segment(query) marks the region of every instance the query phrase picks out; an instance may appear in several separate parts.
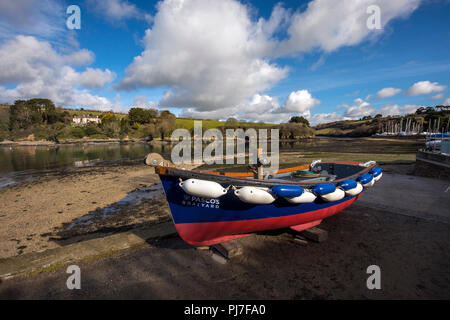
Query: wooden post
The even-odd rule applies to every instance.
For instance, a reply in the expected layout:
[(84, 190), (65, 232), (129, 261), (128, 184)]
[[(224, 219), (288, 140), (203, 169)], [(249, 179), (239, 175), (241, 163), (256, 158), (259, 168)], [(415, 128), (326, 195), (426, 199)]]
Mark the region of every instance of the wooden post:
[(322, 242), (328, 239), (328, 233), (326, 230), (320, 229), (316, 227), (312, 227), (301, 232), (301, 235), (306, 238), (313, 241), (318, 242)]
[(242, 245), (235, 240), (221, 243), (212, 246), (216, 250), (225, 257), (229, 259), (243, 254), (243, 249)]

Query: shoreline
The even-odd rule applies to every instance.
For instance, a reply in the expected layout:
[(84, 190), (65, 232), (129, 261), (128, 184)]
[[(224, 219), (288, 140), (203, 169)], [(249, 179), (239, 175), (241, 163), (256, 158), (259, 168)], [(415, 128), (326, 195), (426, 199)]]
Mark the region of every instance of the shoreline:
[(109, 140), (64, 140), (58, 143), (51, 141), (42, 140), (34, 141), (17, 141), (5, 140), (0, 142), (0, 146), (10, 147), (21, 146), (51, 146), (55, 147), (61, 145), (66, 145), (87, 144), (85, 145), (92, 144), (112, 144), (143, 143), (147, 143), (147, 141), (137, 140), (129, 140), (111, 139)]

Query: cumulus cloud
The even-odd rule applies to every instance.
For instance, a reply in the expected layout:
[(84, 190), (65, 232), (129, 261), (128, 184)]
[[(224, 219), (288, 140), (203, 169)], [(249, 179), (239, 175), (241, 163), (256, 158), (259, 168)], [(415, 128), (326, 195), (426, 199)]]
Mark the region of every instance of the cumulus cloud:
[(143, 41), (145, 49), (126, 70), (126, 76), (117, 87), (121, 89), (133, 89), (144, 87), (166, 86), (170, 88), (164, 95), (159, 104), (165, 107), (193, 108), (198, 111), (210, 111), (218, 109), (231, 108), (241, 103), (256, 93), (270, 88), (287, 74), (287, 70), (269, 62), (261, 56), (270, 41), (265, 38), (262, 26), (266, 23), (254, 24), (250, 19), (246, 6), (238, 2), (230, 0), (218, 1), (204, 1), (200, 0), (182, 1), (163, 1), (158, 4), (158, 11), (154, 19), (153, 28), (147, 30)]
[(100, 69), (96, 68), (95, 69), (91, 68), (87, 68), (86, 71), (82, 72), (79, 76), (79, 84), (85, 88), (96, 89), (102, 88), (106, 84), (113, 81), (116, 75), (108, 69), (104, 70), (104, 71)]
[(424, 106), (414, 105), (406, 105), (400, 106), (396, 104), (392, 105), (386, 105), (376, 111), (379, 113), (383, 115), (384, 116), (393, 116), (400, 115), (400, 116), (413, 113), (419, 108)]
[(318, 49), (325, 52), (332, 52), (343, 46), (350, 46), (358, 44), (368, 38), (379, 35), (384, 27), (393, 19), (401, 17), (406, 17), (414, 11), (420, 4), (421, 0), (378, 0), (374, 3), (381, 9), (381, 25), (382, 29), (377, 33), (367, 27), (367, 20), (369, 16), (366, 9), (375, 2), (372, 0), (347, 1), (314, 0), (308, 3), (306, 10), (302, 12), (298, 11), (293, 16), (288, 31), (290, 38), (281, 45), (281, 53), (286, 54), (294, 52), (305, 52), (314, 49)]
[(435, 92), (439, 92), (445, 90), (446, 86), (442, 85), (441, 84), (440, 86), (438, 82), (431, 82), (427, 80), (428, 81), (420, 81), (415, 83), (407, 90), (406, 94), (410, 96), (414, 96), (424, 94), (429, 94)]
[[(368, 15), (365, 9), (374, 2), (368, 0), (339, 2), (326, 0), (312, 0), (305, 9), (294, 12), (285, 9), (280, 5), (275, 6), (269, 19), (252, 19), (251, 10), (244, 4), (235, 0), (166, 0), (158, 3), (152, 27), (146, 31), (143, 41), (144, 49), (140, 55), (135, 57), (126, 70), (126, 75), (115, 88), (122, 90), (162, 87), (168, 88), (160, 102), (160, 106), (181, 108), (188, 114), (202, 114), (213, 111), (215, 116), (222, 114), (232, 114), (237, 106), (247, 105), (255, 94), (259, 94), (272, 87), (287, 75), (288, 69), (272, 62), (276, 58), (316, 50), (328, 53), (344, 46), (355, 45), (384, 31), (368, 30), (366, 23)], [(405, 17), (418, 7), (421, 0), (377, 0), (382, 12), (381, 23), (383, 28), (394, 18)], [(301, 108), (301, 105), (289, 104), (283, 112)], [(322, 63), (324, 54), (315, 67)], [(283, 39), (278, 38), (279, 34), (285, 35)]]
[(133, 105), (134, 107), (147, 108), (156, 109), (158, 108), (158, 104), (152, 101), (148, 100), (147, 101), (147, 97), (143, 95), (139, 96), (135, 96), (134, 98)]
[(296, 115), (304, 116), (304, 117), (309, 118), (311, 109), (320, 103), (319, 99), (315, 99), (307, 90), (299, 90), (291, 93), (287, 99), (281, 106), (277, 98), (271, 97), (267, 95), (263, 95), (255, 94), (249, 102), (238, 106), (238, 110), (242, 110), (235, 115), (241, 118), (251, 120), (255, 120), (271, 122), (285, 122), (289, 120), (291, 116)]
[(319, 104), (320, 104), (320, 100), (313, 98), (311, 94), (306, 90), (300, 90), (295, 92), (291, 92), (284, 106), (280, 111), (283, 112), (298, 113), (302, 115), (310, 114), (310, 109), (314, 107)]
[(450, 106), (450, 98), (448, 98), (441, 104), (444, 106)]
[(282, 105), (277, 98), (266, 95), (255, 94), (249, 100), (230, 108), (210, 111), (199, 111), (193, 108), (183, 109), (182, 116), (187, 117), (210, 119), (225, 119), (231, 116), (236, 118), (257, 121), (272, 122), (270, 123), (287, 122), (293, 115), (299, 115), (310, 118), (310, 109), (321, 102), (316, 99), (306, 90), (300, 90), (291, 93), (286, 101)]
[(272, 122), (281, 122), (289, 120), (289, 113), (280, 112), (280, 105), (278, 99), (267, 95), (263, 95), (255, 94), (249, 102), (244, 105), (241, 105), (238, 109), (241, 111), (236, 112), (236, 116), (240, 118), (257, 121)]
[(113, 79), (113, 73), (107, 69), (103, 71), (99, 69), (88, 68), (83, 72), (78, 72), (72, 67), (92, 62), (93, 54), (86, 50), (81, 50), (68, 54), (61, 54), (54, 50), (49, 42), (39, 40), (31, 36), (16, 36), (15, 38), (0, 45), (0, 84), (8, 84), (9, 88), (0, 86), (0, 97), (3, 101), (12, 102), (17, 99), (23, 99), (39, 97), (52, 99), (56, 104), (67, 106), (86, 106), (104, 110), (113, 106), (106, 98), (90, 94), (85, 88), (100, 87)]
[(362, 98), (357, 98), (352, 105), (351, 105), (344, 104), (337, 107), (345, 109), (344, 116), (349, 118), (352, 119), (360, 118), (360, 117), (372, 115), (375, 110), (368, 102), (361, 99)]
[(402, 90), (398, 88), (387, 87), (389, 88), (384, 88), (377, 92), (377, 97), (380, 98), (384, 98), (393, 96), (399, 94)]

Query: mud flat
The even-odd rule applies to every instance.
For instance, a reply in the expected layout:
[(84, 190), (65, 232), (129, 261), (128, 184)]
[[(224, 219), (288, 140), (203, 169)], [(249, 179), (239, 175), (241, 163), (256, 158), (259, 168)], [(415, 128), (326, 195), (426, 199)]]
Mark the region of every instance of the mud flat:
[(161, 218), (167, 219), (168, 208), (159, 189), (151, 187), (159, 182), (158, 176), (154, 174), (153, 168), (146, 166), (139, 161), (129, 161), (128, 163), (104, 165), (92, 167), (67, 169), (47, 172), (24, 182), (2, 188), (0, 192), (0, 202), (2, 206), (0, 213), (0, 258), (8, 257), (57, 247), (69, 242), (78, 241), (102, 234), (112, 233), (141, 224), (153, 222)]

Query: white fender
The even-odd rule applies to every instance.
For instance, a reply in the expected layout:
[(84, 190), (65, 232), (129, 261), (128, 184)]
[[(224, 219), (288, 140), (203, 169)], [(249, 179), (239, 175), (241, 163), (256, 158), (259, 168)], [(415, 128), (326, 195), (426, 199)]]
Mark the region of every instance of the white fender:
[(357, 181), (357, 186), (354, 188), (350, 189), (346, 191), (345, 190), (346, 195), (350, 196), (354, 196), (357, 195), (362, 192), (363, 188), (363, 186), (358, 182)]
[(322, 199), (328, 202), (337, 201), (342, 199), (345, 197), (345, 193), (342, 189), (336, 188), (336, 190), (335, 191), (321, 196)]
[(206, 198), (217, 198), (227, 193), (227, 190), (219, 184), (215, 182), (211, 181), (202, 180), (196, 179), (189, 179), (179, 183), (179, 186), (187, 193), (191, 195)]
[(275, 201), (275, 197), (270, 193), (269, 193), (267, 188), (263, 188), (251, 187), (246, 186), (241, 188), (234, 191), (235, 194), (241, 201), (252, 204), (269, 204)]
[(376, 182), (380, 180), (382, 176), (382, 174), (381, 172), (378, 176), (373, 178), (375, 181)]
[(370, 182), (362, 185), (364, 188), (368, 188), (372, 187), (375, 183), (375, 179), (373, 178)]
[(294, 197), (285, 197), (285, 199), (289, 202), (294, 204), (307, 203), (311, 203), (315, 201), (316, 197), (316, 195), (311, 192), (305, 190), (300, 196)]

